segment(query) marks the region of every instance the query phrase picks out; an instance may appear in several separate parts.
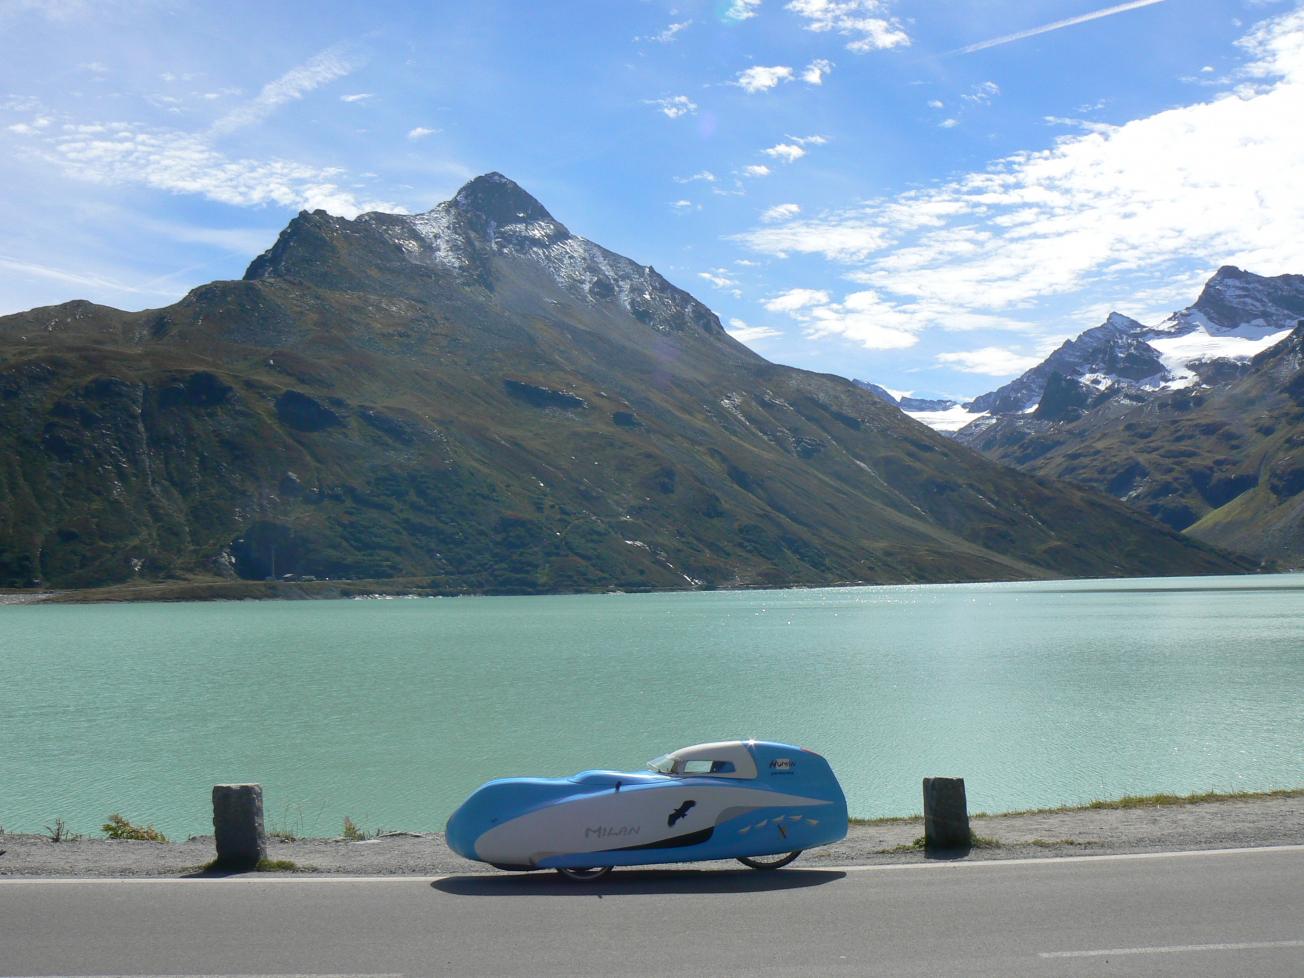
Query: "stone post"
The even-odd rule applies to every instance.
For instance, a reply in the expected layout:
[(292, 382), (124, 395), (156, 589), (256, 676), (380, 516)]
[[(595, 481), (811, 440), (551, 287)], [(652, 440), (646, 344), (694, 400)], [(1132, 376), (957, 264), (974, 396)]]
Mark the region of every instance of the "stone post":
[(214, 785), (212, 792), (214, 832), (218, 866), (234, 868), (251, 868), (267, 856), (264, 822), (262, 790), (259, 784)]
[(955, 849), (968, 848), (971, 844), (971, 838), (967, 807), (964, 778), (923, 778), (923, 804), (926, 847), (930, 849)]

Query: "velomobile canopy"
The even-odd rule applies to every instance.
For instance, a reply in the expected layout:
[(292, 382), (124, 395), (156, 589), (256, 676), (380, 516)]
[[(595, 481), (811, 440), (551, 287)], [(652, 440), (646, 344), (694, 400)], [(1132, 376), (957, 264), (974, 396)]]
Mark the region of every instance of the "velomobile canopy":
[(648, 763), (650, 768), (660, 773), (675, 776), (706, 775), (742, 779), (756, 779), (757, 769), (753, 755), (743, 741), (730, 741), (701, 744), (683, 748), (657, 758)]

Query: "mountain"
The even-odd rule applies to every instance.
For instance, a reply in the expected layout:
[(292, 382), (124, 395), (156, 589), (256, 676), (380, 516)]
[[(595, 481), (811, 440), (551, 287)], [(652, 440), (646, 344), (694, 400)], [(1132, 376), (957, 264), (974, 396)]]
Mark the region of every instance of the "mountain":
[(853, 379), (853, 384), (873, 394), (880, 399), (907, 412), (938, 411), (946, 411), (961, 405), (958, 402), (946, 399), (931, 399), (921, 398), (905, 395), (898, 397), (880, 386), (864, 380)]
[(1038, 407), (1052, 374), (1075, 381), (1095, 391), (1143, 397), (1192, 386), (1217, 386), (1241, 375), (1252, 357), (1281, 341), (1304, 313), (1304, 275), (1263, 276), (1225, 265), (1207, 282), (1196, 302), (1150, 327), (1115, 311), (1104, 322), (1063, 344), (1046, 359), (1006, 385), (966, 402), (897, 398), (867, 381), (854, 381), (878, 391), (912, 417), (942, 432), (959, 432), (960, 441), (982, 447), (978, 439), (994, 428), (1002, 439)]
[[(1304, 566), (1304, 323), (1302, 319), (1286, 339), (1250, 360), (1241, 376), (1214, 388), (1190, 387), (1143, 398), (1080, 391), (1091, 399), (1086, 408), (1042, 415), (1051, 387), (1036, 412), (1016, 428), (989, 427), (976, 441), (989, 455), (1027, 471), (1062, 478), (1115, 495), (1178, 530), (1205, 541), (1288, 566)], [(1060, 378), (1059, 385), (1075, 382)]]
[(1040, 401), (1048, 381), (1053, 374), (1129, 386), (1160, 385), (1166, 375), (1166, 369), (1158, 352), (1142, 339), (1146, 331), (1140, 323), (1118, 313), (1111, 313), (1104, 323), (1063, 344), (1044, 361), (1003, 387), (974, 399), (967, 407), (972, 413), (1014, 414), (1032, 410)]
[(965, 406), (956, 401), (945, 399), (929, 399), (906, 396), (897, 397), (884, 388), (870, 382), (856, 379), (851, 382), (882, 400), (898, 408), (904, 413), (936, 431), (949, 432), (957, 430), (970, 422), (973, 418)]
[(438, 591), (519, 592), (1228, 572), (1251, 564), (1183, 537), (1100, 494), (1016, 472), (930, 431), (846, 380), (771, 364), (728, 336), (711, 310), (652, 270), (573, 234), (519, 185), (488, 173), (423, 215), (367, 214), (351, 221), (319, 211), (299, 213), (240, 281), (210, 282), (166, 308), (131, 313), (77, 301), (0, 318), (0, 584), (81, 587), (136, 581), (302, 578), (419, 580)]

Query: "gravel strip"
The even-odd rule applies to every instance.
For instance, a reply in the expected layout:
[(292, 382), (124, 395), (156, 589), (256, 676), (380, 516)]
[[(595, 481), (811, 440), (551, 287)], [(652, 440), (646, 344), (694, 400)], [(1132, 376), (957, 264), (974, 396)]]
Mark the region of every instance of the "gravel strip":
[[(962, 857), (968, 860), (1103, 854), (1304, 844), (1304, 797), (1217, 801), (1190, 805), (1106, 810), (1083, 810), (1046, 814), (973, 817), (970, 827), (975, 835), (995, 840), (995, 846), (975, 848)], [(196, 837), (184, 842), (165, 844), (104, 839), (52, 842), (45, 836), (0, 834), (0, 877), (176, 877), (198, 872), (214, 855), (212, 837)], [(318, 874), (423, 876), (498, 872), (483, 864), (465, 860), (448, 850), (440, 833), (394, 833), (358, 843), (340, 839), (269, 840), (269, 859), (293, 861), (301, 872)], [(930, 857), (909, 847), (924, 832), (921, 819), (852, 826), (845, 841), (805, 853), (797, 865), (806, 867), (925, 862)]]

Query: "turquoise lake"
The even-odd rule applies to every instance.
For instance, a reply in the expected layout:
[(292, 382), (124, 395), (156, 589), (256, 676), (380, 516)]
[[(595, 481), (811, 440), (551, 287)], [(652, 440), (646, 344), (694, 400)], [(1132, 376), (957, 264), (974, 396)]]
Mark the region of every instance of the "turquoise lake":
[(654, 755), (696, 742), (751, 737), (788, 741), (826, 754), (844, 785), (853, 815), (880, 816), (918, 812), (924, 775), (964, 776), (972, 810), (1008, 810), (1159, 791), (1255, 790), (1304, 784), (1304, 574), (1258, 577), (888, 587), (639, 595), (0, 607), (0, 827), (33, 832), (61, 817), (76, 831), (91, 833), (114, 811), (178, 837), (211, 832), (210, 786), (231, 781), (262, 782), (269, 826), (317, 836), (338, 834), (345, 815), (364, 829), (436, 830), (465, 795), (491, 776), (560, 775), (591, 767), (637, 768)]

